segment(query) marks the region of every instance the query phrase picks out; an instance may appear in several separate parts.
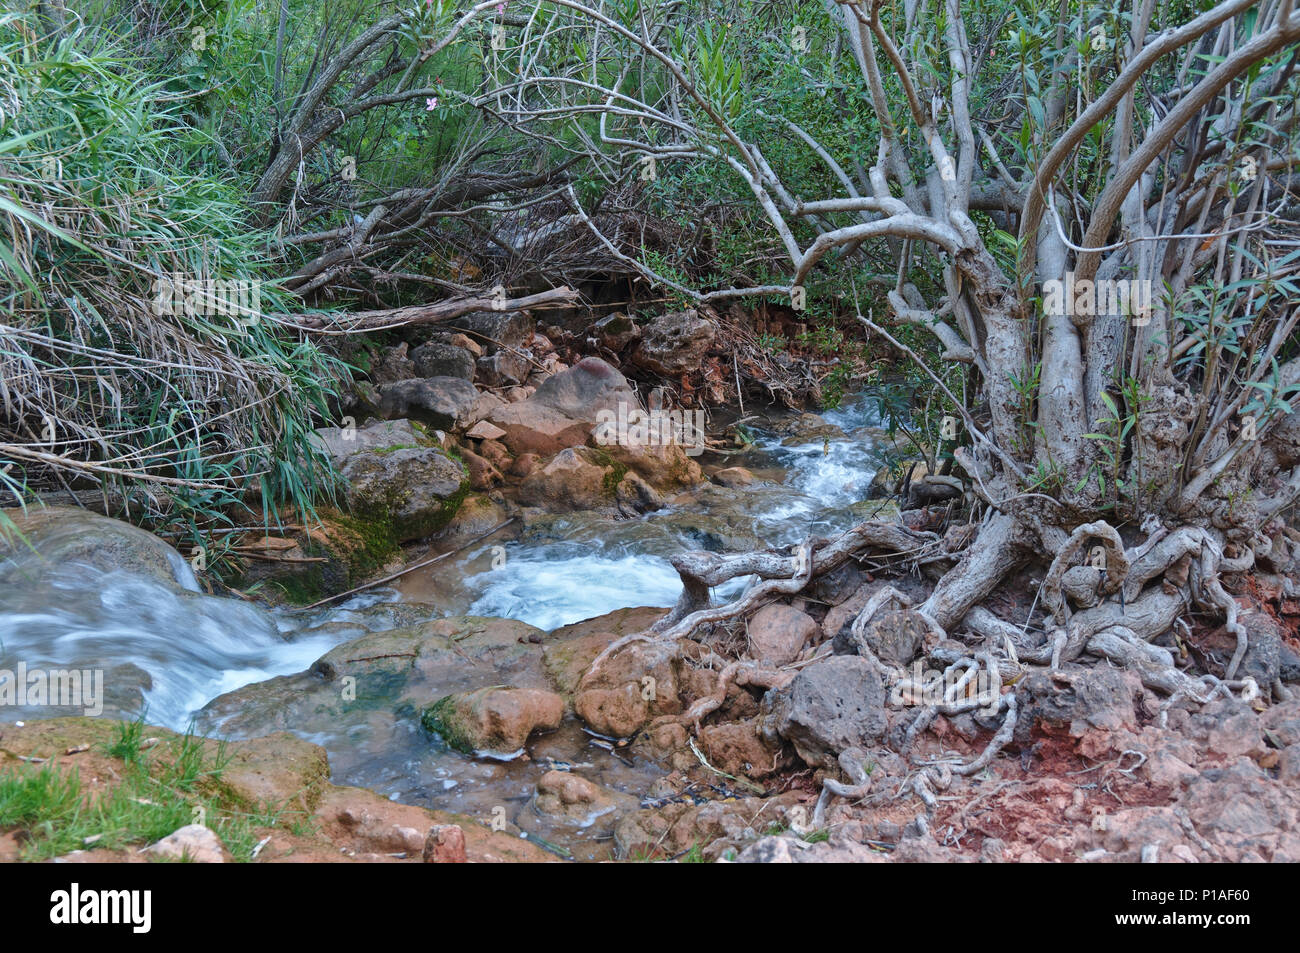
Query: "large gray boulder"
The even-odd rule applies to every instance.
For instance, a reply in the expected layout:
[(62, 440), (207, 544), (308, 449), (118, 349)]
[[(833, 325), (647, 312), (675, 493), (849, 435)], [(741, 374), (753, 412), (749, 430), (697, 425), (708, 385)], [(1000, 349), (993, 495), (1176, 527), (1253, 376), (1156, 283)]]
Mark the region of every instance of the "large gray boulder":
[(598, 358), (588, 357), (566, 370), (547, 378), (539, 387), (530, 400), (538, 404), (549, 407), (573, 419), (595, 424), (601, 411), (612, 411), (617, 413), (620, 403), (625, 405), (628, 411), (641, 408), (641, 404), (624, 376), (609, 364)]
[(438, 430), (449, 431), (473, 424), (473, 413), (480, 394), (468, 380), (451, 377), (429, 377), (398, 381), (379, 388), (379, 409), (382, 416), (388, 419), (403, 418), (415, 419)]
[(434, 340), (419, 346), (411, 352), (411, 357), (417, 377), (425, 378), (436, 377), (449, 377), (472, 381), (475, 370), (475, 357), (466, 349), (444, 341)]
[(405, 419), (370, 421), (363, 427), (349, 427), (345, 428), (329, 427), (317, 429), (312, 440), (314, 445), (332, 459), (336, 467), (342, 466), (346, 459), (356, 453), (384, 449), (419, 446), (426, 441), (422, 435), (418, 434), (410, 421)]
[(762, 723), (765, 735), (777, 735), (791, 743), (802, 760), (809, 765), (835, 769), (839, 752), (851, 747), (867, 748), (883, 736), (888, 726), (886, 715), (886, 690), (872, 665), (859, 656), (833, 656), (806, 668), (783, 690), (772, 690), (764, 697)]
[(483, 346), (486, 353), (490, 353), (502, 346), (509, 348), (521, 348), (527, 344), (533, 332), (534, 322), (527, 312), (517, 311), (486, 311), (467, 314), (450, 321), (450, 326), (462, 330)]

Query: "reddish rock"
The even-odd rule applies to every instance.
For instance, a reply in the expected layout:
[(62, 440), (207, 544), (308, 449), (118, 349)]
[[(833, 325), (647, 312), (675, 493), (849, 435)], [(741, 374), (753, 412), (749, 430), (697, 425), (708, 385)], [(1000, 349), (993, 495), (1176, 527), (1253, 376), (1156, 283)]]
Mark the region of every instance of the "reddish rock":
[(774, 603), (759, 610), (749, 621), (748, 628), (751, 658), (776, 666), (784, 665), (794, 660), (802, 650), (818, 633), (819, 627), (815, 621), (805, 613), (788, 605)]
[(465, 835), (461, 827), (453, 824), (434, 825), (429, 830), (424, 843), (422, 857), (424, 863), (467, 863)]

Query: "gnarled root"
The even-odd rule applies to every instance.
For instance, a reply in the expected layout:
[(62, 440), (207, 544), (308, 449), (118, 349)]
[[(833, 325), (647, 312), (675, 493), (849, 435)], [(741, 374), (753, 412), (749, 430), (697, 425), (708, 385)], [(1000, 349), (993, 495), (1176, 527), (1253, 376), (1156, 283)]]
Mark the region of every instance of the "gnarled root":
[(825, 823), (825, 812), (833, 796), (837, 796), (852, 800), (857, 800), (867, 796), (871, 787), (871, 779), (865, 767), (867, 756), (860, 748), (847, 748), (838, 757), (839, 766), (852, 783), (846, 784), (832, 778), (824, 778), (823, 787), (815, 806), (812, 821), (813, 829), (821, 829)]
[[(651, 641), (673, 642), (690, 635), (703, 625), (725, 621), (750, 612), (775, 596), (797, 594), (815, 577), (834, 570), (864, 549), (878, 549), (901, 555), (919, 555), (927, 548), (939, 544), (936, 534), (911, 531), (900, 525), (866, 520), (821, 546), (806, 541), (792, 557), (769, 552), (722, 555), (700, 552), (681, 554), (671, 561), (683, 580), (683, 593), (672, 611), (649, 629), (619, 638), (603, 650), (589, 667), (588, 675), (594, 674), (607, 659), (631, 643)], [(746, 590), (740, 598), (723, 606), (709, 605), (709, 590), (734, 578), (756, 574), (764, 580)]]

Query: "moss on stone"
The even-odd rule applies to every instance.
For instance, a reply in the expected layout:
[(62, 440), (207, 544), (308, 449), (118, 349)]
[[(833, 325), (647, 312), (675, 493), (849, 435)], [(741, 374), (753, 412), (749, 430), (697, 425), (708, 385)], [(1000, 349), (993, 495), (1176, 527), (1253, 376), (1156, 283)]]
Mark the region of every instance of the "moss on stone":
[(421, 715), (421, 724), (426, 730), (438, 734), (448, 746), (463, 753), (472, 754), (473, 748), (470, 736), (459, 720), (457, 707), (455, 703), (456, 695), (447, 695), (426, 708)]

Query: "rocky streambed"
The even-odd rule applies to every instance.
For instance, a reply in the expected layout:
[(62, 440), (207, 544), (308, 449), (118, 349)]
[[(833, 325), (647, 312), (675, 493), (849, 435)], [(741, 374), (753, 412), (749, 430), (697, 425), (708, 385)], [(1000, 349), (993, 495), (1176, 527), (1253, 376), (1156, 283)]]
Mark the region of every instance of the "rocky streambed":
[[(729, 859), (768, 861), (853, 860), (1280, 860), (1300, 858), (1300, 704), (1285, 686), (1300, 679), (1295, 592), (1253, 576), (1228, 579), (1250, 633), (1246, 690), (1178, 697), (1153, 692), (1135, 673), (1090, 656), (1052, 668), (1017, 665), (986, 686), (967, 661), (986, 637), (971, 630), (937, 641), (909, 605), (962, 556), (963, 526), (946, 524), (953, 490), (918, 466), (890, 470), (893, 447), (865, 394), (820, 417), (790, 413), (747, 419), (698, 457), (679, 444), (596, 439), (601, 422), (647, 405), (631, 381), (604, 359), (560, 360), (550, 342), (510, 315), (485, 315), (489, 349), (458, 332), (386, 352), (352, 420), (319, 436), (344, 478), (346, 515), (326, 514), (322, 526), (242, 545), (247, 570), (230, 596), (203, 593), (184, 553), (122, 522), (62, 507), (16, 514), (27, 543), (9, 543), (0, 562), (0, 679), (5, 671), (100, 673), (102, 691), (92, 705), (13, 695), (0, 704), (0, 772), (55, 766), (96, 779), (119, 777), (110, 719), (143, 717), (160, 752), (185, 730), (230, 741), (222, 802), (291, 812), (297, 821), (258, 827), (258, 860)], [(913, 547), (924, 559), (861, 555), (791, 596), (776, 592), (753, 612), (674, 642), (632, 641), (597, 662), (611, 644), (648, 629), (676, 603), (683, 583), (670, 560), (684, 552), (742, 553), (831, 538), (872, 512), (887, 525), (895, 554)], [(673, 358), (689, 368), (700, 328), (683, 337), (603, 322), (607, 356)], [(1231, 649), (1223, 631), (1196, 621), (1152, 647), (1209, 672)], [(316, 599), (438, 556), (438, 560), (328, 604), (305, 609), (239, 596), (239, 588)], [(1039, 579), (1029, 574), (1002, 616), (1027, 620), (1017, 639), (1046, 639), (1032, 622)], [(886, 690), (879, 663), (914, 673), (911, 695)], [(754, 583), (741, 575), (714, 588), (714, 600), (735, 599)], [(13, 831), (0, 835), (0, 859), (28, 850)], [(121, 856), (88, 842), (74, 857)]]

